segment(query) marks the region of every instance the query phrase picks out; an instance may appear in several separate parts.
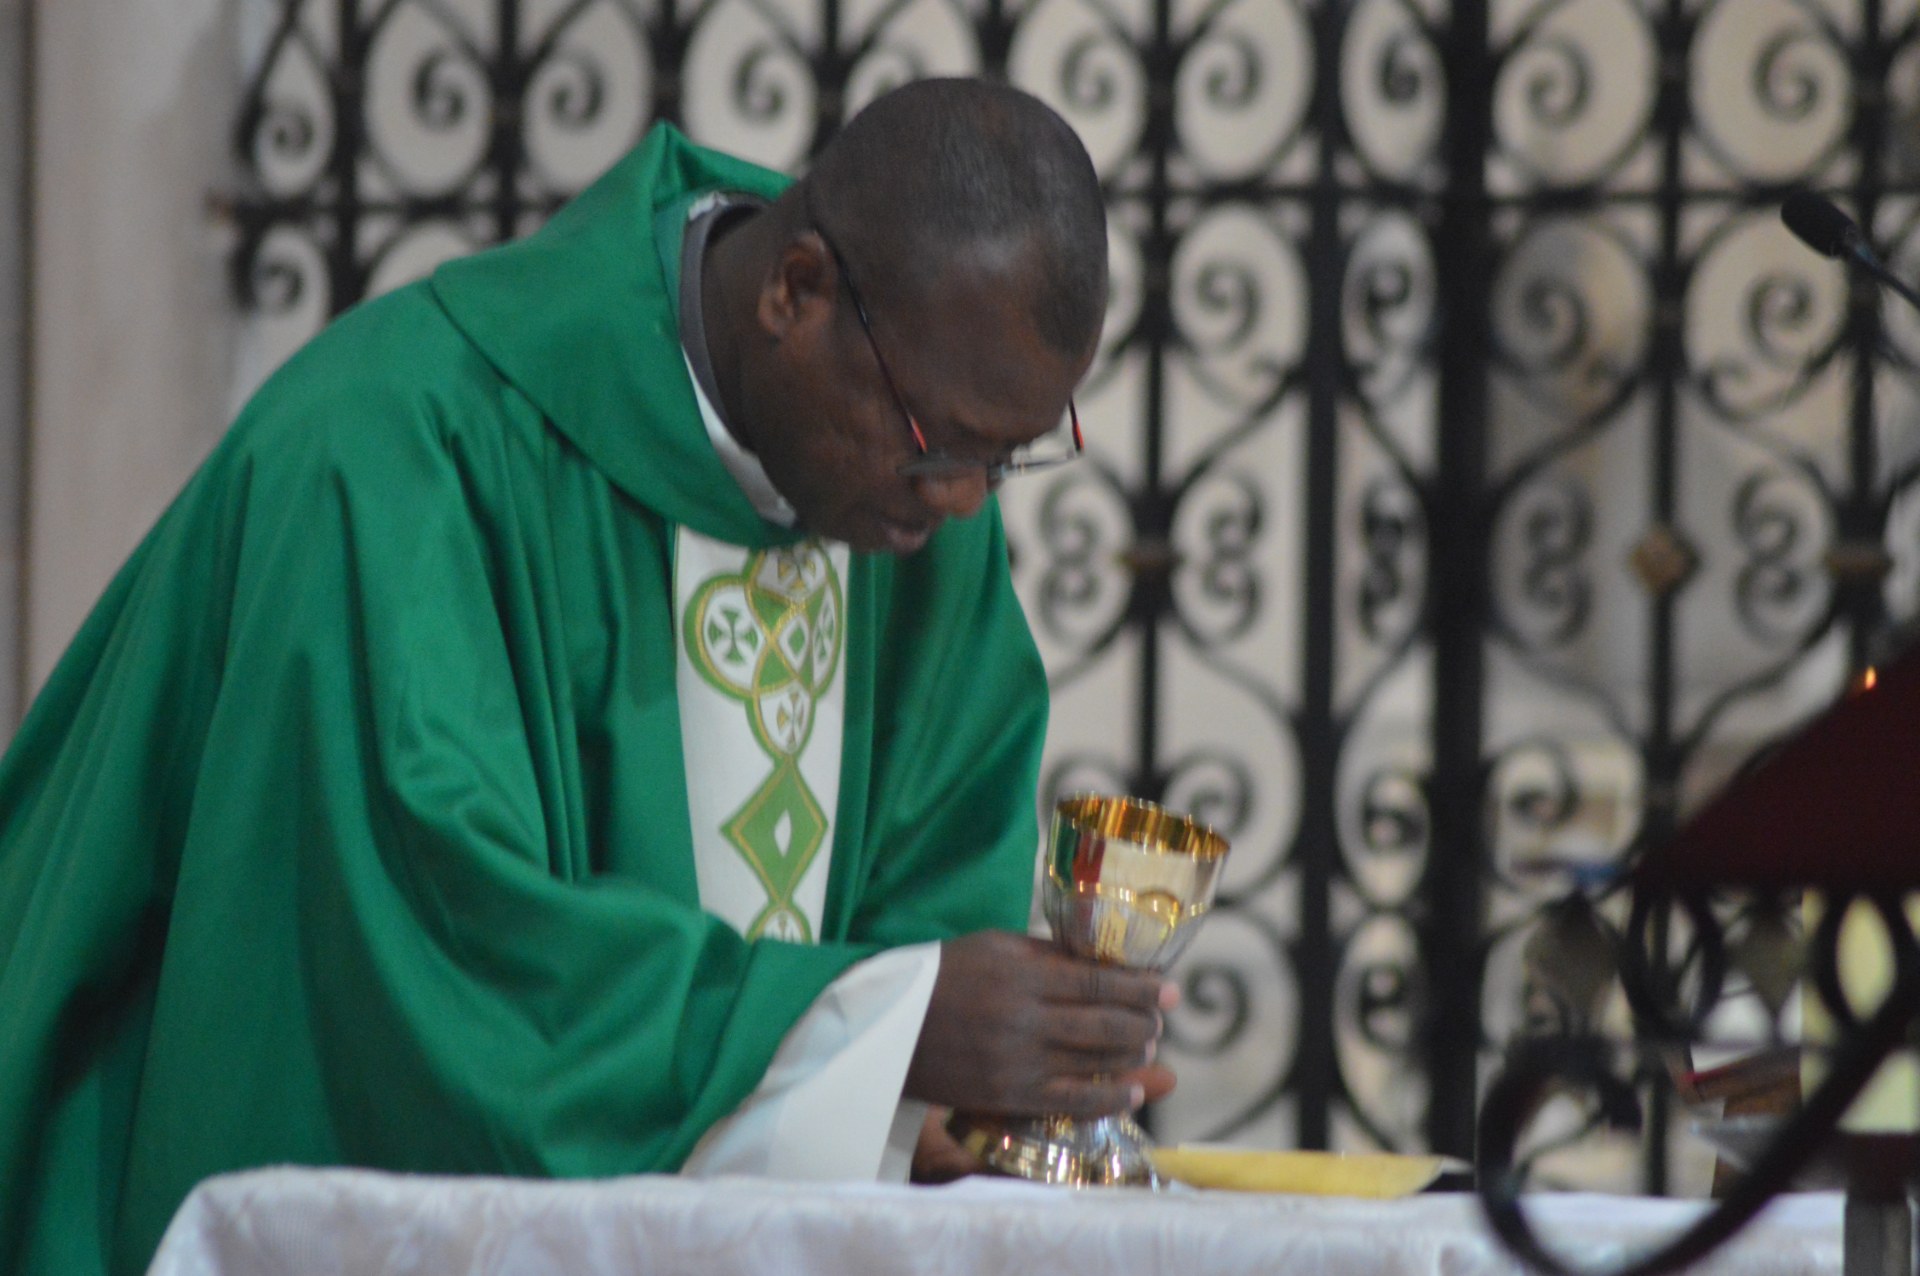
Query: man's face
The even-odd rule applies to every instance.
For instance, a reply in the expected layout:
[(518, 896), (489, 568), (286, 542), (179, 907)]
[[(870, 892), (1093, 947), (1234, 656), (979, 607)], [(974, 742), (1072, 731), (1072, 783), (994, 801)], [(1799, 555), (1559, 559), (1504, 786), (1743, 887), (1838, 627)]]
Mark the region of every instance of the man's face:
[[(951, 271), (920, 305), (888, 307), (891, 293), (870, 300), (871, 345), (828, 256), (828, 282), (816, 290), (810, 315), (782, 330), (753, 385), (752, 415), (756, 448), (772, 482), (793, 505), (805, 530), (870, 552), (913, 553), (948, 517), (968, 517), (978, 510), (990, 490), (984, 467), (1059, 426), (1069, 394), (1091, 361), (1092, 350), (1077, 359), (1057, 353), (1034, 330), (1015, 285), (974, 272)], [(929, 449), (981, 465), (943, 476), (904, 476), (898, 468), (919, 454), (905, 411), (919, 420)]]

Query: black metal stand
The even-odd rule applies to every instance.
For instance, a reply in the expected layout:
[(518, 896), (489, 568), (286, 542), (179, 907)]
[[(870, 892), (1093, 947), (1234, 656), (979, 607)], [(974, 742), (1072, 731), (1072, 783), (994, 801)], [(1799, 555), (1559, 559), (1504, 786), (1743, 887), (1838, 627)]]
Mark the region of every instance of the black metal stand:
[(1914, 1207), (1912, 1197), (1904, 1191), (1895, 1199), (1883, 1200), (1850, 1191), (1845, 1202), (1843, 1252), (1843, 1276), (1914, 1276), (1916, 1269)]

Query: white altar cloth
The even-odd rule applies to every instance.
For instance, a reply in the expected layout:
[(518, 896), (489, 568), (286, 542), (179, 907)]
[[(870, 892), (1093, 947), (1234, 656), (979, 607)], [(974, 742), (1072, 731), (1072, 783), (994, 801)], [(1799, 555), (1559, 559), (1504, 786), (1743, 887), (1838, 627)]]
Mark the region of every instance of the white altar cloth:
[[(1470, 1194), (1434, 1194), (1386, 1202), (1205, 1192), (1077, 1191), (979, 1178), (942, 1188), (644, 1176), (584, 1183), (408, 1176), (348, 1170), (270, 1169), (218, 1177), (200, 1186), (177, 1213), (149, 1276), (749, 1276), (853, 1276), (886, 1272), (1100, 1276), (1508, 1276), (1523, 1270), (1497, 1246)], [(1841, 1267), (1842, 1201), (1836, 1193), (1783, 1198), (1697, 1272), (1725, 1276), (1837, 1276)], [(1696, 1203), (1574, 1194), (1532, 1197), (1531, 1215), (1553, 1248), (1584, 1264), (1621, 1259), (1674, 1233), (1703, 1208)]]

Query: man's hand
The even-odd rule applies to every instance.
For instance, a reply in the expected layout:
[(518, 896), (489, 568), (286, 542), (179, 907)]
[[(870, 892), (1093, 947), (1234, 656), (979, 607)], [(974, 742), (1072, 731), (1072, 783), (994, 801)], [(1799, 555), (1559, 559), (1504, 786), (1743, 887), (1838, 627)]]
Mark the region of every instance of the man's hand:
[(909, 1096), (968, 1111), (1020, 1115), (1062, 1114), (1089, 1118), (1136, 1107), (1173, 1089), (1172, 1073), (1151, 1063), (1162, 1027), (1162, 1013), (1178, 1003), (1178, 989), (1153, 973), (1073, 958), (1044, 942), (1005, 932), (983, 932), (943, 943), (939, 973), (904, 1087)]
[(910, 1181), (929, 1185), (947, 1183), (969, 1175), (992, 1172), (986, 1164), (963, 1147), (947, 1129), (947, 1123), (952, 1114), (949, 1109), (935, 1105), (928, 1108), (912, 1159)]

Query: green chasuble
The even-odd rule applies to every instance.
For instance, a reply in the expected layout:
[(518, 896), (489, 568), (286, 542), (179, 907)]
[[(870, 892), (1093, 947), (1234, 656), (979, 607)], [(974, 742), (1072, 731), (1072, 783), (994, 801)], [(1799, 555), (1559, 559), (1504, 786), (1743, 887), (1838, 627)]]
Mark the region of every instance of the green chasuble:
[(121, 571), (33, 707), (0, 770), (0, 1271), (80, 1276), (141, 1270), (182, 1197), (205, 1175), (269, 1163), (343, 1164), (423, 1171), (579, 1176), (671, 1169), (757, 1085), (783, 1034), (849, 965), (884, 947), (1025, 924), (1035, 832), (1031, 808), (1046, 699), (1043, 672), (1010, 585), (998, 512), (947, 526), (911, 559), (852, 554), (845, 583), (845, 717), (830, 873), (816, 944), (748, 939), (699, 907), (676, 697), (671, 556), (676, 526), (750, 548), (793, 543), (794, 534), (762, 521), (715, 455), (695, 408), (653, 220), (694, 190), (722, 187), (771, 195), (782, 179), (659, 130), (532, 239), (465, 260), (344, 316), (276, 374)]

